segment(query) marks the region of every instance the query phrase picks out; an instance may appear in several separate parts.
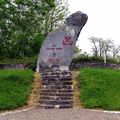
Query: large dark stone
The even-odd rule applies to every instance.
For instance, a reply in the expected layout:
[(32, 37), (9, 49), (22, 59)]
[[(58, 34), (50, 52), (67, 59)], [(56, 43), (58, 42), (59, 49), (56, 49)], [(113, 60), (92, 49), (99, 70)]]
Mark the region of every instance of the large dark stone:
[(68, 67), (72, 61), (73, 56), (74, 52), (75, 45), (79, 35), (83, 27), (87, 21), (88, 18), (87, 15), (79, 11), (75, 13), (74, 13), (67, 18), (66, 20), (66, 24), (60, 29), (53, 32), (48, 35), (43, 44), (41, 48), (40, 53), (38, 58), (37, 67), (37, 72), (49, 69), (49, 68), (59, 70), (58, 66), (60, 66), (60, 69), (68, 70)]

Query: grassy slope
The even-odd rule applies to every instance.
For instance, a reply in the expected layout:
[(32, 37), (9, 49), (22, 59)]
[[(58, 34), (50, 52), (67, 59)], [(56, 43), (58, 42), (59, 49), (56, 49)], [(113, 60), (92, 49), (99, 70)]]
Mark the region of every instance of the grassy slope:
[(81, 94), (80, 98), (83, 103), (85, 108), (99, 108), (111, 110), (120, 110), (120, 71), (118, 70), (105, 69), (95, 68), (84, 68), (80, 70), (79, 80), (80, 82), (80, 94)]
[(1, 70), (0, 73), (0, 110), (11, 109), (19, 107), (24, 105), (25, 103), (26, 105), (27, 98), (30, 93), (32, 86), (33, 76), (33, 72), (30, 70)]

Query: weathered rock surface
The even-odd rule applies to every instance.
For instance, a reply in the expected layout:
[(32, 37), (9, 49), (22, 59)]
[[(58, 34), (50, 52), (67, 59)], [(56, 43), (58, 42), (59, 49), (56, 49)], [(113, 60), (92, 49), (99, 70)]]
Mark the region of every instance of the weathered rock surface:
[(39, 73), (39, 67), (42, 67), (42, 69), (47, 67), (51, 67), (53, 65), (65, 66), (69, 66), (72, 60), (74, 52), (75, 44), (79, 35), (81, 30), (85, 24), (87, 20), (87, 15), (81, 12), (77, 12), (69, 16), (66, 20), (66, 24), (61, 29), (57, 30), (56, 31), (49, 34), (44, 42), (40, 51), (40, 54), (38, 59), (37, 70)]

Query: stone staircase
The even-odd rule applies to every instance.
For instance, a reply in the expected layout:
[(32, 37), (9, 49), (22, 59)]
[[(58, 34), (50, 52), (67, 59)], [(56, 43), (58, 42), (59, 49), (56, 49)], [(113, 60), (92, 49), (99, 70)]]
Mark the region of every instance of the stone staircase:
[(73, 106), (73, 90), (72, 79), (72, 75), (70, 71), (65, 71), (55, 70), (49, 71), (50, 70), (42, 72), (42, 83), (40, 97), (39, 103), (40, 103), (39, 107), (42, 108), (50, 109), (55, 108), (72, 108)]

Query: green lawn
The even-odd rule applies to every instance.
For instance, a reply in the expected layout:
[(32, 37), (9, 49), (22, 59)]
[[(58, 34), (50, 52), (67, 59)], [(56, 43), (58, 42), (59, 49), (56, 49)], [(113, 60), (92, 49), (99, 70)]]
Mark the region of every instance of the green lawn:
[(33, 71), (29, 70), (1, 70), (0, 73), (0, 110), (5, 110), (12, 109), (25, 105), (27, 101), (27, 99), (31, 91), (33, 79)]
[(80, 99), (82, 102), (85, 108), (100, 108), (108, 110), (120, 110), (120, 70), (105, 69), (97, 68), (81, 68), (80, 71), (79, 77), (80, 91)]

